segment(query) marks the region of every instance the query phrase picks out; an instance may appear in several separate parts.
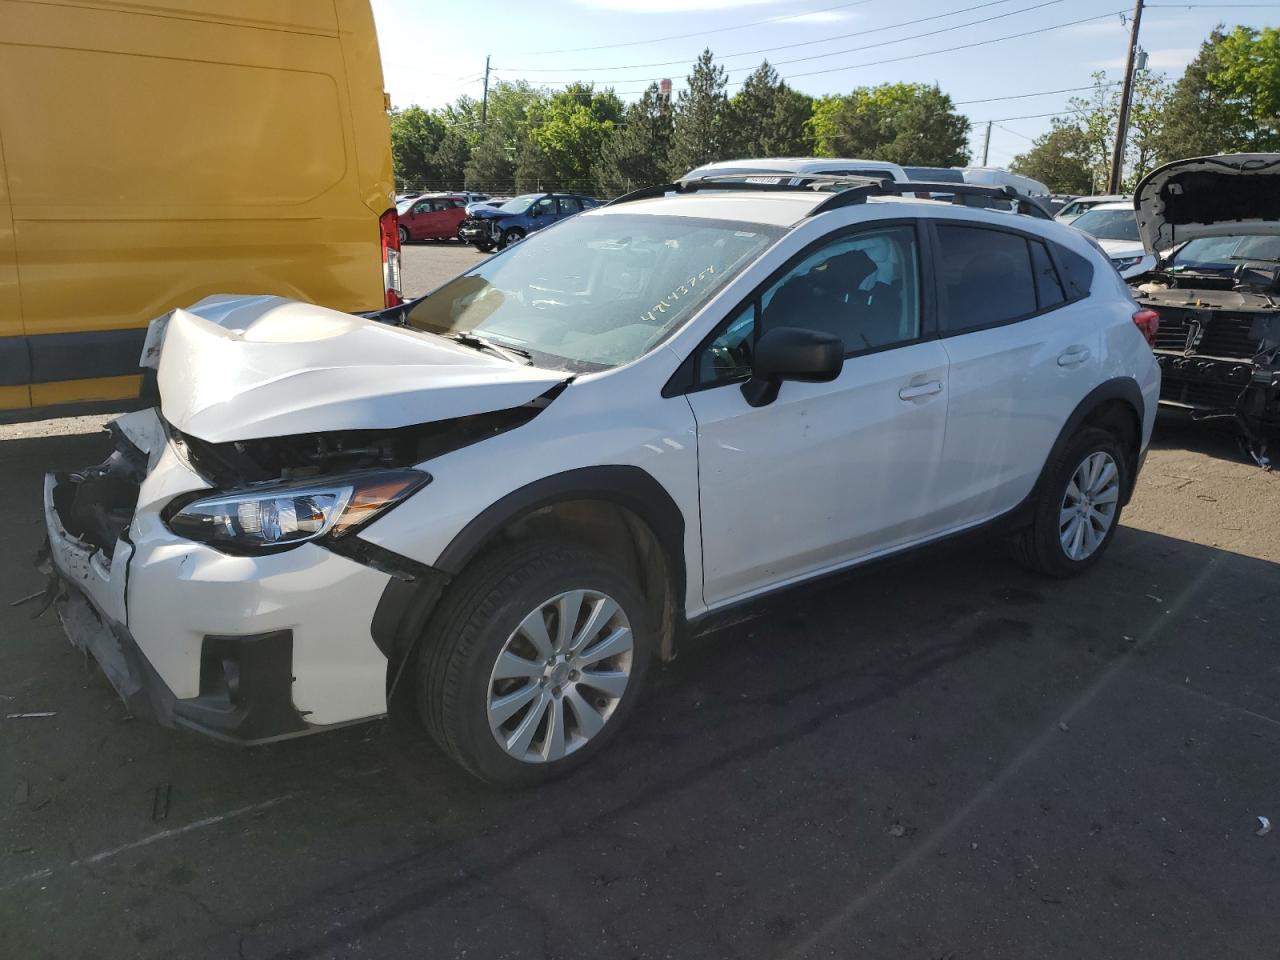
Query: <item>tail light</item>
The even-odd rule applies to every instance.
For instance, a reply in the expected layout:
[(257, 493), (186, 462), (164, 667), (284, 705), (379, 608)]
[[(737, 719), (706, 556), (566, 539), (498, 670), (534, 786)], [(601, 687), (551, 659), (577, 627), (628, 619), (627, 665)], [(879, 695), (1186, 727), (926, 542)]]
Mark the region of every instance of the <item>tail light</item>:
[(384, 307), (394, 307), (404, 302), (401, 292), (401, 275), (398, 215), (394, 207), (383, 213), (379, 221), (384, 287)]
[(1154, 348), (1156, 336), (1159, 328), (1159, 314), (1153, 309), (1140, 309), (1132, 315), (1133, 321), (1150, 346)]

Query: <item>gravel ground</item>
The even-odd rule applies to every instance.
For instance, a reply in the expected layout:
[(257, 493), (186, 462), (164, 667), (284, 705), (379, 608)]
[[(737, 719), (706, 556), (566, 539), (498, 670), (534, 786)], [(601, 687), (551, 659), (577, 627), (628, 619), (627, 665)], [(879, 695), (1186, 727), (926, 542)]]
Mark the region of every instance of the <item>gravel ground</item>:
[[(1133, 502), (1105, 562), (1076, 581), (1046, 581), (1009, 566), (998, 544), (976, 539), (779, 601), (769, 613), (692, 641), (661, 671), (614, 749), (578, 775), (535, 791), (508, 793), (481, 787), (449, 764), (408, 722), (380, 721), (264, 748), (241, 750), (129, 719), (104, 680), (69, 649), (55, 620), (9, 604), (42, 587), (29, 561), (40, 541), (39, 475), (96, 461), (104, 451), (98, 417), (0, 428), (0, 515), (8, 531), (0, 565), (0, 881), (0, 958), (118, 957), (889, 958), (1274, 957), (1280, 926), (1270, 895), (1280, 874), (1280, 829), (1259, 838), (1257, 816), (1280, 817), (1275, 758), (1280, 746), (1280, 476), (1243, 462), (1231, 441), (1201, 425), (1163, 419)], [(419, 290), (476, 259), (464, 248), (425, 245), (427, 265), (405, 257)]]

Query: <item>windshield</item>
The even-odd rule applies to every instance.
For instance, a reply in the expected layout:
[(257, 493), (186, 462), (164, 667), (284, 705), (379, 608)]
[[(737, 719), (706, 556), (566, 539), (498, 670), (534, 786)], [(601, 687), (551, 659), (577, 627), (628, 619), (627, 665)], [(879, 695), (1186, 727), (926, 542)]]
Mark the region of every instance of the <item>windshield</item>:
[(777, 227), (693, 218), (628, 214), (579, 216), (539, 232), (410, 305), (404, 317), (408, 327), (445, 336), (471, 331), (497, 344), (527, 351), (538, 366), (582, 372), (611, 368), (639, 358), (666, 339), (723, 285), (762, 253), (785, 230)]
[(1092, 209), (1072, 221), (1072, 225), (1100, 240), (1132, 241), (1136, 242), (1140, 241), (1135, 212), (1131, 209)]
[(519, 196), (507, 201), (497, 208), (503, 213), (516, 214), (524, 213), (532, 204), (543, 196), (543, 194), (529, 194)]
[(416, 198), (412, 198), (400, 201), (396, 203), (397, 215), (404, 216), (416, 201)]
[(1204, 272), (1231, 272), (1243, 261), (1280, 262), (1280, 236), (1268, 235), (1237, 235), (1225, 237), (1201, 238), (1190, 241), (1178, 250), (1172, 258), (1171, 269)]

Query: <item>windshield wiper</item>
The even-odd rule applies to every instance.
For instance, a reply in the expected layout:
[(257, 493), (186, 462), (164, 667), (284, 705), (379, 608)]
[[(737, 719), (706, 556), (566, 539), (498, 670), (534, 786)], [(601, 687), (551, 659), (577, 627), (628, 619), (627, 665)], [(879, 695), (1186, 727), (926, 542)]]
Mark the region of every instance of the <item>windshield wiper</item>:
[(1276, 257), (1261, 257), (1239, 256), (1232, 255), (1228, 259), (1233, 261), (1256, 262), (1263, 262), (1280, 263), (1280, 258)]
[(532, 353), (517, 347), (501, 345), (477, 334), (472, 331), (462, 331), (446, 337), (457, 343), (477, 349), (487, 350), (510, 361), (527, 365), (532, 365)]

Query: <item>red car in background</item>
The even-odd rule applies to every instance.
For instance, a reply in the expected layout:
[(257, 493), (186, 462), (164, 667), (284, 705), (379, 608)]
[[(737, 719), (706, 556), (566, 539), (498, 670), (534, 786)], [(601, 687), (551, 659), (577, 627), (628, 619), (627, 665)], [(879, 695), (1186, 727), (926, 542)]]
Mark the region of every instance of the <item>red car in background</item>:
[(453, 239), (458, 237), (458, 228), (467, 215), (465, 208), (468, 200), (465, 195), (441, 193), (424, 195), (397, 203), (400, 240), (402, 244), (414, 240), (437, 239)]

